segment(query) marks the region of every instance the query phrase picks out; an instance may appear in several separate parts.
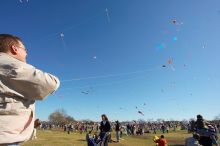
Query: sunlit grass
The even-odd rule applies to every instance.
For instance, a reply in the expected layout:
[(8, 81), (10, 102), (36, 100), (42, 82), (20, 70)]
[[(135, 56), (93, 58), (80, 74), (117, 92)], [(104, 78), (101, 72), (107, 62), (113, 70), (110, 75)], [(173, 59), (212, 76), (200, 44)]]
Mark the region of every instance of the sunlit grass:
[[(68, 134), (66, 132), (54, 130), (38, 130), (37, 133), (37, 139), (23, 143), (21, 146), (87, 146), (87, 144), (85, 140), (85, 137), (86, 133), (81, 134), (76, 132)], [(122, 136), (122, 140), (118, 143), (109, 143), (109, 146), (155, 146), (155, 144), (152, 140), (155, 134), (145, 134), (142, 136), (128, 136), (124, 135)], [(178, 131), (176, 132), (166, 133), (164, 134), (170, 146), (183, 146), (185, 141), (185, 138), (191, 136), (191, 134), (188, 134), (187, 131)], [(112, 132), (112, 139), (115, 140), (115, 134), (116, 133)], [(163, 133), (158, 133), (157, 136), (159, 136)]]

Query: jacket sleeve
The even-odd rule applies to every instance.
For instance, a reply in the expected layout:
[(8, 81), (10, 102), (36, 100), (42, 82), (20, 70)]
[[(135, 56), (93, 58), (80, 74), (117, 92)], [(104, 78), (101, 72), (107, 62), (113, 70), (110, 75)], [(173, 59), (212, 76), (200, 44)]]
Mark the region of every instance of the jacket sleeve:
[(57, 90), (60, 84), (60, 82), (58, 78), (48, 73), (42, 71), (28, 64), (24, 63), (19, 63), (21, 64), (17, 64), (13, 65), (11, 69), (10, 68), (9, 76), (7, 76), (7, 84), (9, 84), (11, 85), (7, 87), (9, 87), (20, 95), (24, 98), (27, 99), (42, 100), (47, 96)]
[(110, 132), (111, 128), (110, 122), (108, 120), (106, 124), (107, 128), (107, 132)]
[(102, 132), (103, 130), (102, 122), (100, 122), (99, 130)]

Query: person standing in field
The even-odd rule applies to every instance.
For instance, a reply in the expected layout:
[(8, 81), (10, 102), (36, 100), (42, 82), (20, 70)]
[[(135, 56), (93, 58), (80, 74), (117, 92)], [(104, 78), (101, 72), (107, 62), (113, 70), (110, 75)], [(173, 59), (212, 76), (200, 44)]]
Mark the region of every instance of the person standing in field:
[(111, 127), (110, 122), (108, 120), (107, 116), (104, 114), (101, 116), (102, 120), (100, 124), (100, 137), (102, 141), (104, 144), (104, 146), (108, 146), (108, 141), (110, 133)]
[(47, 96), (57, 90), (60, 84), (60, 82), (58, 78), (48, 73), (42, 71), (29, 64), (26, 62), (27, 50), (22, 41), (19, 37), (8, 34), (0, 34), (0, 145), (7, 146), (18, 146), (20, 143), (31, 139), (32, 134), (34, 129), (35, 113), (35, 100), (43, 100)]
[(115, 129), (116, 133), (116, 139), (118, 143), (119, 141), (121, 132), (120, 129), (120, 125), (119, 121), (116, 121)]
[(34, 132), (33, 130), (32, 140), (38, 139), (37, 138), (37, 129), (41, 124), (39, 119), (36, 119), (34, 123)]

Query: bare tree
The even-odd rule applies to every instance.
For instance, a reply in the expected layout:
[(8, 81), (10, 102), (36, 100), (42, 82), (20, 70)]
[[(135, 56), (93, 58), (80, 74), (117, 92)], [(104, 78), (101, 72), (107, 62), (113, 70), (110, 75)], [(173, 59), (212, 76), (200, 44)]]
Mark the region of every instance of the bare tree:
[(49, 120), (50, 122), (62, 124), (71, 122), (75, 121), (74, 118), (66, 114), (66, 111), (63, 109), (57, 109), (57, 110), (49, 115)]

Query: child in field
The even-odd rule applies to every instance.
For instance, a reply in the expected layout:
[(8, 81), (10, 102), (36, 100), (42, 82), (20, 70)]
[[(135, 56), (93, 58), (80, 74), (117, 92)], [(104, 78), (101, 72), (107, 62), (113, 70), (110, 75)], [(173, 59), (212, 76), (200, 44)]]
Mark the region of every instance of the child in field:
[(157, 143), (158, 146), (167, 146), (167, 142), (165, 138), (164, 139), (164, 135), (161, 135), (161, 137), (159, 139), (157, 138), (154, 139), (154, 142)]
[(86, 138), (87, 144), (89, 146), (100, 146), (102, 142), (97, 133), (95, 131), (92, 135), (92, 131), (93, 130), (89, 131), (90, 132), (86, 134)]
[(36, 133), (38, 131), (36, 130), (41, 124), (39, 119), (36, 119), (34, 123), (34, 130), (32, 136), (32, 140), (37, 139)]

